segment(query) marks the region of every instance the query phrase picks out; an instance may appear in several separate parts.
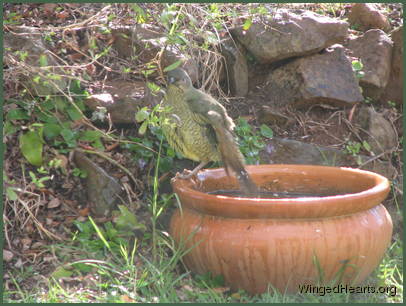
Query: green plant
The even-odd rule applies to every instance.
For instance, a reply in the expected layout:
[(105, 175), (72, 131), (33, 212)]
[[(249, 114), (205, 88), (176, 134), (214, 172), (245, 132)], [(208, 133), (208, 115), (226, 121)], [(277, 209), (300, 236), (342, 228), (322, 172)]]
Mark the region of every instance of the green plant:
[(72, 171), (72, 174), (77, 177), (84, 178), (86, 178), (88, 174), (87, 173), (86, 171), (78, 168), (74, 168)]
[(29, 170), (29, 174), (32, 180), (32, 183), (38, 188), (43, 188), (46, 186), (43, 183), (46, 181), (51, 180), (52, 178), (51, 176), (47, 176), (41, 177), (38, 178), (34, 172), (30, 171)]
[(363, 143), (352, 141), (350, 141), (346, 144), (345, 149), (347, 152), (348, 153), (354, 156), (356, 156), (359, 154), (360, 154), (361, 149), (364, 149), (369, 152), (371, 151), (371, 147), (369, 143), (365, 140), (361, 142)]
[(362, 72), (363, 66), (361, 60), (353, 60), (352, 63), (352, 68), (355, 74), (358, 79), (363, 78), (365, 76), (365, 72), (363, 70)]
[(259, 152), (266, 146), (265, 139), (273, 137), (273, 131), (269, 127), (265, 125), (261, 125), (259, 131), (255, 131), (248, 123), (245, 119), (239, 118), (236, 122), (235, 132), (239, 138), (240, 149), (243, 155), (245, 156), (247, 164), (255, 164), (259, 163)]

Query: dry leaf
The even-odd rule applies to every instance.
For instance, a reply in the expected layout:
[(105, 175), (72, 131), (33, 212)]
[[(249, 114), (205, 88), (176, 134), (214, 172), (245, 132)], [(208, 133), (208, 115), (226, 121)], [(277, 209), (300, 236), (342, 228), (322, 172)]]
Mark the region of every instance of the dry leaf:
[(14, 255), (11, 251), (4, 249), (3, 252), (3, 259), (5, 262), (9, 262), (13, 259)]
[(83, 217), (85, 217), (89, 215), (89, 211), (90, 211), (89, 207), (85, 207), (87, 208), (81, 209), (79, 211), (79, 215)]
[(47, 208), (55, 208), (60, 206), (61, 205), (61, 201), (57, 198), (54, 198), (48, 202)]
[(218, 288), (213, 288), (213, 292), (214, 291), (217, 293), (224, 293), (230, 290), (230, 288), (228, 287), (216, 287)]
[(120, 298), (122, 302), (127, 303), (134, 303), (135, 301), (135, 300), (131, 298), (127, 295), (121, 295)]
[(23, 238), (21, 239), (22, 247), (23, 251), (28, 250), (30, 248), (32, 241), (32, 239), (28, 238)]

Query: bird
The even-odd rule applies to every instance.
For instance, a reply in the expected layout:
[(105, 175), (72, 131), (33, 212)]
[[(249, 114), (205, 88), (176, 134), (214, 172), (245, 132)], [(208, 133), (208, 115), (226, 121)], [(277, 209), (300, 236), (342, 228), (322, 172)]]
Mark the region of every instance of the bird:
[(221, 161), (224, 165), (225, 171), (229, 177), (233, 171), (237, 178), (242, 192), (246, 195), (254, 195), (258, 193), (258, 188), (246, 170), (244, 162), (244, 157), (239, 149), (234, 132), (235, 125), (232, 119), (227, 113), (226, 108), (210, 95), (194, 87), (190, 78), (186, 71), (180, 68), (176, 68), (167, 73), (167, 80), (168, 86), (162, 103), (163, 107), (168, 107), (169, 110), (162, 112), (166, 123), (162, 125), (163, 132), (170, 146), (187, 158), (201, 163), (191, 171), (187, 170), (180, 174), (175, 175), (181, 179), (188, 179), (196, 174), (210, 162)]

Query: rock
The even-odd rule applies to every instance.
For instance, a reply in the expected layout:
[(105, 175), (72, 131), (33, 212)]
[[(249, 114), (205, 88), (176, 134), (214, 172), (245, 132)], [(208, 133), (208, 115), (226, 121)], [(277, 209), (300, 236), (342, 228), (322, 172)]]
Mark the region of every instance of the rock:
[(134, 26), (116, 26), (111, 29), (111, 33), (113, 38), (113, 46), (116, 50), (120, 57), (126, 58), (130, 58), (132, 56), (137, 56), (138, 52), (136, 42), (141, 40), (148, 39), (154, 39), (163, 36), (159, 33), (159, 29), (147, 24), (137, 24)]
[(110, 215), (110, 214), (116, 207), (117, 202), (119, 201), (123, 191), (122, 187), (116, 179), (110, 176), (101, 168), (79, 151), (74, 151), (74, 161), (79, 169), (87, 171), (86, 183), (88, 198), (88, 205), (93, 214), (98, 217), (105, 217)]
[(338, 150), (306, 143), (294, 140), (272, 137), (266, 146), (260, 153), (260, 162), (264, 164), (305, 164), (331, 166), (342, 167), (349, 167), (358, 168), (360, 163), (363, 165), (361, 169), (372, 171), (380, 174), (390, 179), (395, 178), (397, 171), (390, 162), (377, 159), (371, 160), (371, 157), (362, 155), (354, 156), (350, 155), (345, 152)]
[(398, 138), (396, 132), (389, 121), (384, 118), (383, 115), (377, 112), (371, 107), (361, 107), (358, 113), (355, 117), (355, 122), (361, 129), (361, 136), (368, 142), (371, 147), (372, 152), (376, 155), (380, 154), (386, 151), (390, 151), (396, 147), (398, 143)]
[(231, 34), (239, 41), (262, 63), (270, 63), (284, 59), (294, 57), (303, 56), (315, 53), (333, 44), (343, 42), (347, 35), (348, 27), (348, 23), (346, 22), (313, 13), (314, 12), (297, 10), (297, 11), (280, 10), (269, 20), (254, 20), (250, 28), (245, 31), (241, 26), (230, 30)]
[[(149, 28), (141, 27), (139, 25), (134, 27), (124, 26), (112, 28), (113, 47), (118, 53), (120, 57), (128, 59), (137, 59), (143, 63), (149, 63), (157, 59), (159, 54), (164, 47), (165, 49), (160, 57), (162, 69), (170, 65), (179, 60), (183, 62), (182, 67), (187, 71), (193, 82), (199, 81), (198, 66), (196, 60), (195, 60), (180, 53), (178, 49), (173, 45), (167, 45), (166, 42), (167, 38)], [(156, 74), (152, 74), (149, 76), (156, 76)]]
[(390, 161), (387, 161), (379, 159), (372, 160), (372, 159), (365, 156), (361, 156), (361, 160), (363, 164), (359, 169), (371, 171), (382, 175), (391, 180), (397, 177), (398, 177), (398, 173), (396, 169), (392, 164)]
[(368, 30), (368, 31), (363, 35), (354, 39), (350, 39), (346, 47), (352, 51), (352, 56), (360, 59), (363, 65), (362, 71), (366, 74), (360, 80), (360, 85), (363, 89), (363, 93), (364, 97), (369, 97), (377, 101), (388, 83), (391, 67), (393, 41), (382, 30), (376, 29)]
[(331, 166), (348, 166), (356, 164), (352, 156), (338, 150), (320, 147), (315, 145), (293, 140), (274, 137), (269, 141), (264, 150), (260, 152), (260, 162), (268, 164), (307, 164)]
[(136, 124), (135, 115), (138, 110), (144, 106), (153, 106), (159, 103), (163, 95), (160, 91), (154, 96), (144, 82), (135, 81), (131, 82), (118, 80), (116, 81), (106, 81), (104, 85), (104, 92), (100, 94), (96, 94), (92, 95), (85, 100), (85, 103), (91, 110), (96, 111), (100, 107), (105, 107), (110, 115), (111, 119), (114, 124)]
[[(24, 84), (31, 90), (33, 95), (44, 96), (54, 94), (60, 94), (59, 89), (63, 91), (68, 87), (68, 81), (64, 78), (65, 72), (60, 68), (58, 68), (58, 62), (49, 51), (45, 43), (42, 38), (43, 34), (38, 28), (21, 26), (14, 29), (14, 33), (8, 32), (4, 33), (4, 48), (6, 56), (4, 58), (4, 64), (12, 67), (16, 65), (8, 55), (13, 54), (19, 61), (25, 52), (26, 56), (23, 62), (42, 72), (44, 76), (38, 81), (34, 81), (35, 77), (39, 76), (39, 72), (26, 70), (25, 76), (21, 76), (20, 81)], [(49, 80), (46, 76), (50, 74), (56, 74), (61, 77), (58, 79), (53, 77)], [(43, 85), (43, 82), (51, 80), (58, 88), (57, 88), (51, 84), (47, 85)], [(47, 68), (41, 68), (40, 59), (46, 63)], [(17, 34), (25, 33), (22, 35), (17, 35)]]
[(222, 55), (224, 56), (225, 62), (225, 71), (227, 88), (233, 96), (243, 97), (247, 95), (248, 91), (248, 67), (246, 59), (246, 54), (245, 50), (238, 41), (234, 41), (232, 38), (228, 38), (221, 41), (221, 45), (220, 46)]
[(297, 59), (283, 66), (276, 69), (269, 74), (265, 87), (265, 91), (269, 93), (269, 105), (279, 107), (291, 104), (299, 106), (323, 103), (343, 106), (348, 105), (363, 101), (358, 82), (354, 75), (351, 64), (344, 52), (344, 48), (340, 45), (334, 45), (321, 54), (313, 55)]
[(381, 101), (391, 101), (396, 102), (399, 106), (403, 104), (403, 25), (396, 29), (391, 33), (391, 37), (394, 44), (393, 46), (392, 55), (391, 71), (388, 83), (381, 98)]
[(370, 29), (380, 29), (384, 31), (390, 31), (390, 24), (388, 20), (378, 9), (375, 4), (369, 3), (355, 3), (352, 7), (350, 12), (348, 16), (348, 19), (351, 25), (362, 31), (366, 31)]

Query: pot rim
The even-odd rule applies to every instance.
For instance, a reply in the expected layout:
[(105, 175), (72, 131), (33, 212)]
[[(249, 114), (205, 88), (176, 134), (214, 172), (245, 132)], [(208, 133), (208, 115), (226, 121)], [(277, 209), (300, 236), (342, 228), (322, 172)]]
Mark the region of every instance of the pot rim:
[(316, 172), (321, 175), (331, 175), (332, 170), (337, 175), (350, 173), (357, 176), (366, 176), (374, 181), (374, 186), (359, 192), (331, 196), (271, 199), (234, 197), (210, 194), (192, 188), (197, 182), (216, 175), (226, 176), (224, 168), (206, 169), (198, 173), (197, 177), (193, 177), (187, 180), (173, 178), (171, 181), (174, 192), (178, 194), (183, 207), (193, 209), (204, 213), (223, 217), (244, 218), (314, 218), (340, 216), (351, 214), (366, 210), (378, 205), (385, 199), (390, 189), (390, 185), (388, 179), (374, 172), (346, 167), (338, 167), (311, 165), (279, 164), (269, 164), (265, 165), (249, 165), (245, 167), (255, 182), (255, 176), (266, 173), (283, 171), (293, 173), (312, 173)]

